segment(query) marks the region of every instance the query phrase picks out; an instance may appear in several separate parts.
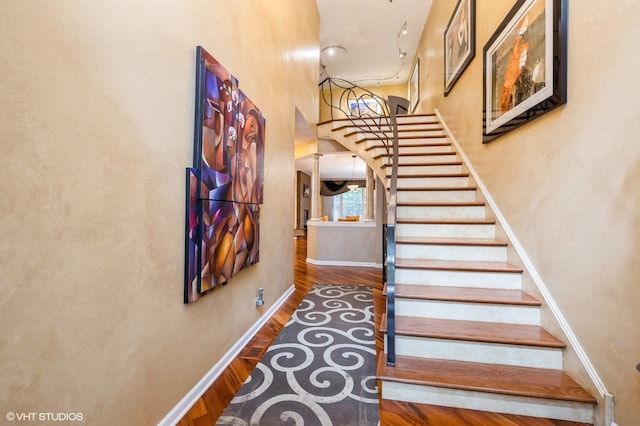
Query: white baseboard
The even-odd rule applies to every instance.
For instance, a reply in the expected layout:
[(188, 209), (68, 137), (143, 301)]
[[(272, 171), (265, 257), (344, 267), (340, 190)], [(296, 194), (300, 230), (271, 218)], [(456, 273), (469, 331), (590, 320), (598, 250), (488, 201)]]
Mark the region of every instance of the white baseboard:
[[(545, 302), (556, 319), (576, 353), (587, 373), (600, 394), (601, 399), (611, 399), (611, 395), (607, 390), (604, 384), (569, 325), (539, 274), (517, 238), (477, 173), (470, 163), (453, 134), (445, 122), (439, 111), (436, 108), (435, 112), (445, 132), (455, 146), (463, 161), (468, 168), (478, 187), (486, 199), (487, 203), (496, 215), (496, 218), (504, 230), (534, 281), (541, 293)], [(613, 419), (613, 403), (611, 407), (607, 407), (606, 417)]]
[(197, 401), (222, 373), (235, 358), (239, 355), (241, 351), (274, 314), (295, 290), (293, 284), (261, 317), (230, 349), (211, 369), (158, 424), (160, 426), (174, 426), (180, 421)]
[(340, 261), (330, 261), (318, 260), (310, 258), (306, 258), (306, 262), (316, 265), (323, 266), (338, 266), (361, 267), (368, 267), (382, 269), (383, 265), (378, 263), (372, 262), (362, 262)]

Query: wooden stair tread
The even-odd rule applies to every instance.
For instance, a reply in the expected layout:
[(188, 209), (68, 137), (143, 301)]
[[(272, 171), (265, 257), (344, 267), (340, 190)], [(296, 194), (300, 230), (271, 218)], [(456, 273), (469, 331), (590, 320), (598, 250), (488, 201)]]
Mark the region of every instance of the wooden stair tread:
[(425, 385), (455, 389), (484, 392), (499, 394), (589, 403), (596, 403), (596, 399), (569, 376), (561, 370), (546, 369), (444, 360), (409, 357), (396, 355), (395, 367), (388, 367), (384, 356), (379, 357), (377, 369), (377, 379), (381, 380), (420, 385)]
[(518, 415), (512, 414), (488, 412), (461, 408), (412, 403), (385, 399), (379, 399), (380, 425), (415, 425), (438, 426), (467, 426), (471, 425), (494, 426), (593, 426), (588, 423), (576, 422)]
[[(496, 323), (476, 321), (442, 319), (396, 316), (395, 332), (397, 336), (406, 336), (452, 340), (540, 347), (560, 349), (566, 348), (566, 344), (541, 327), (531, 325)], [(387, 316), (383, 315), (380, 327), (380, 333), (387, 333)]]
[[(378, 134), (382, 134), (386, 136), (392, 137), (393, 131), (388, 124), (384, 124), (380, 125), (372, 123), (368, 123), (361, 126), (355, 125), (344, 127), (337, 130), (342, 130), (351, 128), (353, 131), (344, 134), (344, 136), (350, 136), (357, 133), (372, 134), (376, 135)], [(399, 139), (404, 134), (411, 132), (442, 132), (443, 128), (438, 124), (440, 123), (421, 123), (420, 125), (432, 127), (420, 127), (406, 128), (410, 126), (416, 126), (416, 124), (410, 124), (406, 123), (398, 126)]]
[[(459, 161), (442, 161), (440, 162), (418, 163), (404, 163), (398, 166), (399, 168), (404, 167), (414, 167), (418, 166), (422, 167), (439, 166), (461, 166), (463, 162)], [(380, 167), (384, 169), (392, 167), (392, 164), (385, 164)], [(388, 173), (387, 178), (391, 176)]]
[[(452, 144), (449, 142), (437, 142), (433, 143), (409, 144), (400, 144), (398, 149), (411, 148), (428, 148), (439, 147), (437, 148), (446, 147), (450, 147)], [(387, 145), (383, 142), (366, 147), (364, 151), (369, 151), (378, 148), (386, 148)], [(371, 142), (372, 139), (362, 138), (364, 139), (359, 139), (354, 143), (359, 144), (365, 142)], [(445, 151), (449, 154), (453, 155), (456, 152), (449, 151)], [(374, 140), (382, 141), (382, 139), (373, 139)], [(424, 155), (428, 153), (420, 153)]]
[(429, 187), (407, 188), (397, 188), (397, 192), (406, 191), (476, 191), (478, 186), (472, 185), (471, 186), (457, 187)]
[(463, 238), (459, 239), (449, 238), (439, 238), (417, 237), (396, 237), (396, 244), (428, 245), (466, 246), (478, 246), (501, 247), (508, 246), (508, 242), (494, 239), (483, 239)]
[[(454, 152), (427, 152), (423, 153), (399, 153), (398, 155), (401, 157), (412, 157), (433, 156), (452, 155), (456, 155), (456, 153)], [(372, 158), (376, 159), (384, 157), (390, 157), (393, 155), (390, 153), (384, 153), (376, 155)], [(402, 164), (399, 165), (402, 166)]]
[[(441, 128), (434, 128), (432, 129), (424, 130), (398, 129), (398, 141), (404, 140), (431, 139), (445, 139), (446, 137)], [(393, 140), (393, 133), (389, 130), (382, 130), (375, 128), (370, 129), (358, 129), (344, 134), (345, 137), (349, 137), (360, 134), (366, 135), (359, 140)], [(416, 135), (407, 135), (402, 133), (414, 132), (423, 132), (426, 134)], [(428, 134), (433, 132), (438, 132), (438, 134)]]
[(433, 260), (427, 259), (396, 259), (396, 268), (409, 268), (418, 269), (459, 271), (478, 272), (492, 272), (521, 273), (523, 268), (504, 262), (472, 261)]
[(496, 223), (494, 219), (462, 219), (464, 218), (456, 219), (425, 219), (407, 218), (403, 218), (399, 217), (396, 221), (397, 224), (415, 224), (438, 225), (448, 225), (446, 224), (455, 225), (493, 225)]
[[(483, 303), (534, 306), (541, 306), (541, 302), (537, 299), (526, 293), (520, 290), (481, 288), (426, 285), (404, 284), (395, 284), (395, 292), (396, 298), (401, 298), (423, 300), (446, 301), (472, 303)], [(386, 282), (382, 294), (386, 296)]]
[(398, 178), (449, 178), (464, 177), (468, 177), (470, 173), (421, 173), (419, 174), (398, 174)]

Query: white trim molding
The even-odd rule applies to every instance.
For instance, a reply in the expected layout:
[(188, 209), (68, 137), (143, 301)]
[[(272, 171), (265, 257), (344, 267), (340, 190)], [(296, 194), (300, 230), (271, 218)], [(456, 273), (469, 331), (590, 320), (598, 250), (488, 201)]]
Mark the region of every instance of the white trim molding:
[(256, 334), (284, 303), (295, 290), (295, 286), (292, 285), (260, 318), (257, 322), (252, 325), (247, 331), (207, 373), (158, 424), (160, 426), (174, 426), (180, 421), (197, 401), (239, 354), (243, 348), (247, 345)]
[(461, 147), (444, 120), (438, 109), (434, 110), (447, 136), (454, 145), (464, 163), (473, 177), (476, 183), (509, 239), (541, 293), (546, 304), (558, 322), (594, 385), (605, 402), (605, 421), (607, 425), (611, 425), (613, 420), (613, 397), (607, 390), (604, 384), (577, 338), (567, 322), (538, 272), (495, 202), (480, 177), (471, 164)]
[(341, 261), (323, 260), (318, 260), (310, 258), (306, 258), (306, 262), (311, 264), (323, 266), (339, 266), (360, 267), (364, 267), (377, 268), (382, 269), (383, 265), (378, 263), (372, 262)]

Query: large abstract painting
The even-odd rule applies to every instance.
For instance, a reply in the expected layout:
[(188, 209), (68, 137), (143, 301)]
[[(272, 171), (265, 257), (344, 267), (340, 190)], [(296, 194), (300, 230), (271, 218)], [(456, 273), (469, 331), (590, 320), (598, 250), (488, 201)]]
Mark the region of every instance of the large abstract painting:
[(198, 46), (197, 53), (195, 126), (194, 139), (194, 167), (187, 169), (187, 180), (185, 272), (184, 303), (191, 303), (217, 286), (226, 284), (235, 273), (259, 261), (259, 221), (260, 205), (263, 201), (265, 131), (266, 122), (260, 110), (238, 87), (238, 80), (204, 49)]

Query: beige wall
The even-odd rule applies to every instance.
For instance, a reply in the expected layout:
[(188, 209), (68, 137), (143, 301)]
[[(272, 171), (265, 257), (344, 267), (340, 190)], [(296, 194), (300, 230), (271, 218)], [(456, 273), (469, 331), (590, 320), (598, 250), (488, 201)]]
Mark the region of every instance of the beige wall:
[(358, 222), (354, 223), (333, 221), (324, 222), (320, 221), (309, 221), (308, 226), (307, 248), (308, 248), (307, 258), (311, 263), (320, 264), (328, 264), (350, 266), (381, 266), (381, 250), (379, 246), (380, 235), (376, 222)]
[(568, 68), (568, 104), (486, 145), (482, 145), (482, 48), (515, 2), (511, 0), (478, 0), (476, 56), (447, 97), (443, 97), (443, 33), (457, 0), (437, 0), (434, 4), (419, 50), (421, 61), (421, 102), (416, 112), (428, 112), (438, 108), (478, 172), (560, 308), (607, 388), (615, 397), (615, 418), (619, 425), (635, 425), (640, 417), (640, 375), (634, 367), (640, 362), (640, 229), (640, 144), (637, 139), (640, 131), (640, 79), (636, 76), (640, 65), (640, 47), (633, 40), (640, 40), (640, 4), (631, 1), (607, 2), (596, 0), (569, 1)]
[[(0, 49), (4, 60), (0, 69), (0, 141), (0, 270), (0, 412), (82, 412), (88, 424), (153, 424), (162, 419), (293, 282), (292, 257), (293, 203), (281, 200), (293, 200), (295, 107), (313, 124), (318, 120), (318, 94), (317, 90), (319, 19), (315, 3), (292, 0), (156, 2), (133, 0), (127, 2), (58, 0), (50, 1), (2, 1)], [(195, 46), (201, 44), (239, 79), (241, 89), (262, 109), (267, 119), (264, 203), (261, 213), (261, 263), (237, 274), (229, 285), (188, 306), (183, 305), (185, 167), (192, 166), (194, 103)], [(257, 311), (254, 304), (257, 287), (265, 287), (265, 308)]]
[[(332, 90), (330, 93), (328, 90), (324, 90), (324, 94), (320, 98), (320, 122), (331, 120), (333, 112), (333, 119), (345, 118), (345, 116), (342, 112), (335, 109), (332, 111), (327, 104), (327, 102), (331, 102), (333, 97), (333, 102), (340, 104), (340, 108), (345, 111), (348, 110), (347, 100), (354, 100), (351, 94), (345, 96), (341, 98), (343, 92), (339, 90)], [(384, 85), (373, 87), (364, 87), (365, 90), (355, 89), (354, 92), (355, 96), (361, 96), (366, 93), (372, 93), (386, 100), (391, 95), (406, 97), (408, 96), (407, 87), (404, 83), (397, 85)], [(364, 99), (371, 99), (368, 95)], [(342, 103), (338, 102), (342, 99)]]

